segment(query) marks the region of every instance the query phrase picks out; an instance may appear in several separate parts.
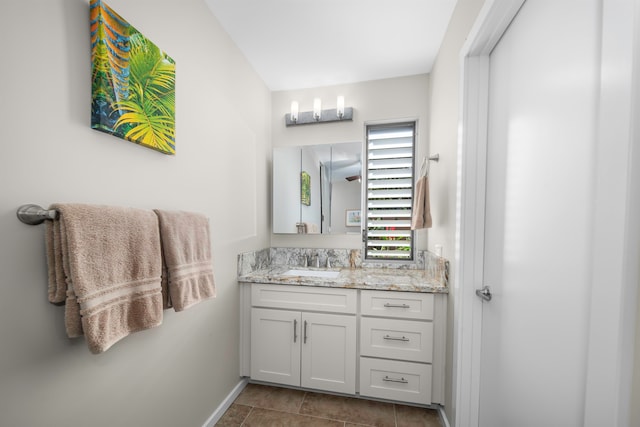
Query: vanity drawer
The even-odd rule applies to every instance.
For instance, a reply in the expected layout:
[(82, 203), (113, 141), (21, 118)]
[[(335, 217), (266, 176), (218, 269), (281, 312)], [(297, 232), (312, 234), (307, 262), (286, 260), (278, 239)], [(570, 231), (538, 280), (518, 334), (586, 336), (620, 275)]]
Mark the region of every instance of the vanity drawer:
[(355, 314), (357, 307), (357, 291), (354, 289), (349, 289), (325, 287), (290, 286), (286, 285), (261, 284), (252, 284), (251, 295), (251, 305), (255, 307), (263, 307), (326, 312)]
[(426, 364), (375, 359), (360, 357), (360, 395), (420, 404), (431, 404), (432, 365)]
[(428, 320), (433, 320), (434, 310), (434, 295), (427, 293), (397, 292), (395, 291), (379, 291), (363, 290), (361, 293), (361, 311), (364, 316), (378, 316), (402, 318)]
[(429, 322), (424, 322), (412, 320), (405, 320), (361, 317), (361, 330), (361, 355), (366, 356), (379, 357), (420, 362), (431, 363), (433, 358), (433, 324)]

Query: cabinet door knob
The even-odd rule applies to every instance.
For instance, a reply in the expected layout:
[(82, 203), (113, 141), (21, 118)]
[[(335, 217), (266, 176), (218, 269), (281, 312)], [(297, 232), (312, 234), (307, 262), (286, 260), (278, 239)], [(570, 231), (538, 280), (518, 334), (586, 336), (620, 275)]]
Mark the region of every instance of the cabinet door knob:
[(294, 339), (293, 342), (295, 343), (297, 340), (297, 319), (294, 319), (293, 327), (293, 331), (294, 335), (293, 334)]

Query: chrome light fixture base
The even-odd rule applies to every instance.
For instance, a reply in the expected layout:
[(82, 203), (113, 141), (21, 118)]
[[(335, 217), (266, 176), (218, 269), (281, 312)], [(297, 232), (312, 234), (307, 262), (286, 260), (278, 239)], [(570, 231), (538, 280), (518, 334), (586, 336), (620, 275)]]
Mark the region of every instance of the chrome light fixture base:
[(337, 109), (329, 109), (323, 110), (318, 121), (314, 116), (314, 111), (300, 112), (299, 111), (297, 120), (295, 121), (291, 119), (291, 114), (287, 113), (285, 116), (285, 122), (287, 127), (309, 124), (326, 123), (344, 121), (353, 121), (353, 107), (344, 107), (344, 113), (340, 119), (337, 113)]

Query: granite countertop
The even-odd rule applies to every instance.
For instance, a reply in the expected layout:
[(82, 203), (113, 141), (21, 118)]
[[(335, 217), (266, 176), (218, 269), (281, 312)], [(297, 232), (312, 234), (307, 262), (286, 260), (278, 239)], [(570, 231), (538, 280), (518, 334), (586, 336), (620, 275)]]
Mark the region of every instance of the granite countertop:
[[(448, 286), (427, 270), (413, 269), (379, 268), (305, 268), (286, 266), (270, 266), (265, 268), (253, 271), (238, 277), (238, 282), (245, 283), (259, 283), (306, 286), (314, 286), (335, 287), (357, 289), (386, 290), (433, 293), (448, 293)], [(322, 271), (333, 271), (340, 272), (336, 278), (301, 275), (284, 275), (289, 270)]]

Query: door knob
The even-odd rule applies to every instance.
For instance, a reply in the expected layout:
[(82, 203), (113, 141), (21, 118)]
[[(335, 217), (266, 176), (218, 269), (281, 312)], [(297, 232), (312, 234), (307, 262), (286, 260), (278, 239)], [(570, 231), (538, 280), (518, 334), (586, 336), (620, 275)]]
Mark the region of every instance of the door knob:
[(477, 289), (476, 291), (476, 295), (483, 299), (485, 301), (491, 301), (492, 297), (492, 295), (489, 286), (485, 286), (481, 289)]

